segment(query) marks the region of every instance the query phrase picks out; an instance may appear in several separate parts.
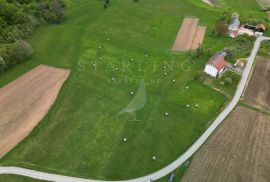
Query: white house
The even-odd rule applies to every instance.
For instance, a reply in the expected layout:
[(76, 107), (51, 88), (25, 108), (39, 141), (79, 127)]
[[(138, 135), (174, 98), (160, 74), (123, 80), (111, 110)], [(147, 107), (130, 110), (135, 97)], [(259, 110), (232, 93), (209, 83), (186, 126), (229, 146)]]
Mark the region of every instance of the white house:
[(227, 64), (227, 62), (223, 59), (225, 58), (227, 54), (225, 52), (221, 51), (222, 52), (217, 52), (215, 55), (210, 58), (205, 67), (204, 72), (213, 77), (217, 77), (218, 76), (224, 71)]

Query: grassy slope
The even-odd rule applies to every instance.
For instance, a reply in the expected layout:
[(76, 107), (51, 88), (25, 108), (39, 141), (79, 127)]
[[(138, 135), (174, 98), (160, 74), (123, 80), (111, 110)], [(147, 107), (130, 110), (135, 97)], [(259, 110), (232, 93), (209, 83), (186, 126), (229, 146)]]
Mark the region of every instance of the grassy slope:
[(46, 181), (38, 180), (26, 177), (15, 175), (0, 175), (0, 181), (3, 182), (1, 181), (6, 182), (44, 182)]
[[(225, 97), (198, 82), (194, 81), (195, 74), (199, 71), (207, 59), (208, 54), (198, 60), (192, 60), (193, 64), (189, 64), (190, 56), (185, 54), (171, 54), (170, 49), (182, 19), (186, 15), (193, 15), (201, 18), (201, 23), (208, 26), (208, 33), (205, 43), (205, 47), (214, 47), (212, 51), (218, 50), (230, 43), (231, 39), (222, 38), (217, 39), (210, 36), (210, 31), (220, 10), (212, 9), (205, 13), (207, 5), (187, 0), (162, 0), (158, 1), (152, 0), (137, 2), (115, 0), (109, 9), (103, 10), (102, 1), (95, 1), (81, 0), (79, 4), (77, 1), (66, 0), (67, 6), (67, 21), (60, 25), (54, 26), (50, 25), (39, 28), (35, 35), (30, 41), (35, 50), (35, 57), (28, 62), (20, 65), (0, 76), (0, 85), (2, 86), (39, 64), (44, 64), (72, 69), (72, 74), (64, 86), (58, 99), (48, 115), (25, 140), (0, 161), (0, 165), (14, 165), (77, 176), (101, 179), (120, 179), (138, 177), (157, 170), (171, 162), (187, 149), (205, 129), (220, 109), (225, 101)], [(146, 88), (148, 98), (146, 107), (137, 113), (140, 122), (129, 122), (130, 116), (126, 115), (114, 117), (132, 98), (128, 92), (136, 90), (138, 84), (132, 81), (125, 83), (109, 84), (110, 77), (137, 79), (152, 79), (160, 82), (150, 83)], [(120, 68), (123, 61), (128, 62), (130, 58), (135, 58), (135, 63), (131, 63), (131, 72), (115, 72), (111, 70), (105, 71), (109, 61)], [(163, 61), (175, 61), (179, 69), (169, 72), (167, 78), (163, 77), (162, 66)], [(91, 65), (102, 56), (105, 61), (97, 62), (99, 71), (93, 71)], [(148, 71), (138, 72), (138, 60), (143, 61), (143, 68)], [(157, 72), (151, 71), (155, 62), (159, 67)], [(188, 72), (181, 69), (183, 65), (191, 67)], [(164, 118), (164, 112), (170, 112), (169, 118)], [(125, 145), (122, 141), (123, 137), (127, 137), (128, 141)], [(150, 160), (153, 155), (158, 156), (156, 161)], [(171, 79), (176, 79), (178, 83), (172, 84)], [(186, 109), (185, 104), (190, 104), (192, 108)], [(194, 107), (195, 103), (200, 105), (199, 109)], [(83, 72), (81, 65), (87, 66)], [(185, 85), (189, 85), (190, 89), (186, 90)], [(101, 45), (103, 49), (97, 49)], [(110, 41), (106, 41), (109, 36)], [(145, 54), (150, 55), (145, 58)]]
[[(245, 0), (244, 4), (242, 0), (220, 0), (225, 6), (225, 8), (229, 8), (231, 12), (232, 11), (239, 12), (241, 16), (245, 17), (253, 17), (257, 19), (264, 20), (266, 21), (268, 25), (267, 26), (269, 27), (269, 22), (267, 19), (266, 13), (261, 11), (260, 12), (260, 8), (255, 0)], [(181, 179), (185, 172), (185, 171), (189, 168), (184, 165), (175, 170), (176, 177), (176, 181), (181, 181)], [(163, 178), (158, 180), (158, 182), (164, 182), (168, 181), (169, 175)], [(226, 91), (229, 89), (227, 88), (222, 88), (225, 90), (222, 90), (231, 94), (232, 91), (230, 87), (230, 91)], [(266, 34), (264, 35), (269, 36), (269, 29), (268, 27)], [(235, 39), (234, 42), (235, 44)]]

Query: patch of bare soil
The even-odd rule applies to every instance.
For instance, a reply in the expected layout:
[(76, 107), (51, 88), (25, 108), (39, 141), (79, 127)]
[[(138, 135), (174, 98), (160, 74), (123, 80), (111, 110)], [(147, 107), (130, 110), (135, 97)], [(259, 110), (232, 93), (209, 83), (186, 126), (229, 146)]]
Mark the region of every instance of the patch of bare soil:
[(197, 28), (199, 21), (199, 19), (197, 18), (185, 18), (183, 21), (182, 25), (177, 35), (176, 39), (172, 48), (173, 51), (186, 51), (190, 50), (191, 47), (194, 39), (195, 33), (196, 35)]
[(68, 70), (54, 68), (48, 66), (40, 65), (4, 87), (0, 89), (0, 158), (4, 155), (14, 147), (29, 134), (32, 130), (42, 119), (47, 113), (50, 108), (54, 102), (63, 83), (68, 78), (69, 72)]
[(231, 114), (210, 138), (206, 144), (201, 148), (195, 156), (191, 165), (183, 178), (183, 182), (237, 182), (241, 181), (246, 182), (268, 182), (270, 178), (270, 157), (269, 153), (270, 149), (270, 116), (242, 107), (237, 107)]
[(255, 67), (250, 80), (247, 88), (244, 95), (244, 101), (250, 104), (263, 109), (270, 111), (270, 61), (263, 58), (257, 58), (256, 66)]
[(202, 45), (204, 38), (206, 30), (206, 27), (204, 26), (198, 26), (194, 39), (193, 43), (191, 47), (191, 50), (195, 50), (197, 49)]

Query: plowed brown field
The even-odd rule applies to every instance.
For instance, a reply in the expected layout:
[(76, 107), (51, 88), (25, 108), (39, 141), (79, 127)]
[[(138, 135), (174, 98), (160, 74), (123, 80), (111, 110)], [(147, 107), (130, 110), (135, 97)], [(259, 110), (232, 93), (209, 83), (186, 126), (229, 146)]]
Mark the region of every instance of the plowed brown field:
[(242, 107), (237, 107), (235, 110), (218, 129), (205, 145), (196, 154), (190, 167), (183, 178), (183, 182), (259, 182), (268, 182), (270, 178), (270, 157), (269, 153), (270, 149), (270, 116)]
[(244, 95), (244, 101), (250, 104), (263, 109), (270, 111), (270, 61), (263, 58), (257, 58), (256, 66), (255, 67), (250, 80), (247, 88)]
[(191, 50), (195, 50), (195, 49), (199, 48), (199, 47), (203, 42), (206, 30), (206, 27), (204, 26), (198, 26), (194, 39), (191, 49)]
[(37, 67), (6, 86), (0, 89), (0, 158), (20, 142), (23, 138), (27, 136), (31, 131), (46, 114), (55, 100), (62, 85), (67, 78), (69, 74), (68, 70), (54, 68), (42, 65)]
[(177, 35), (176, 39), (172, 48), (173, 51), (186, 51), (190, 50), (191, 47), (193, 43), (194, 37), (196, 33), (198, 24), (199, 23), (199, 19), (197, 18), (185, 18), (183, 21), (182, 25)]

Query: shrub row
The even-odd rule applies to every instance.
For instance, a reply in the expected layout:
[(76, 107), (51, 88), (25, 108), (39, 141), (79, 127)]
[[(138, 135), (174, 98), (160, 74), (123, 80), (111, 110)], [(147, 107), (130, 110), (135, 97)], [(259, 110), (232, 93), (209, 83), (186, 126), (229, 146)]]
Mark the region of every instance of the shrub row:
[(0, 73), (13, 66), (19, 63), (27, 60), (31, 58), (33, 54), (33, 50), (29, 44), (24, 40), (30, 37), (37, 26), (45, 22), (52, 23), (61, 23), (64, 19), (64, 3), (60, 0), (0, 0)]

